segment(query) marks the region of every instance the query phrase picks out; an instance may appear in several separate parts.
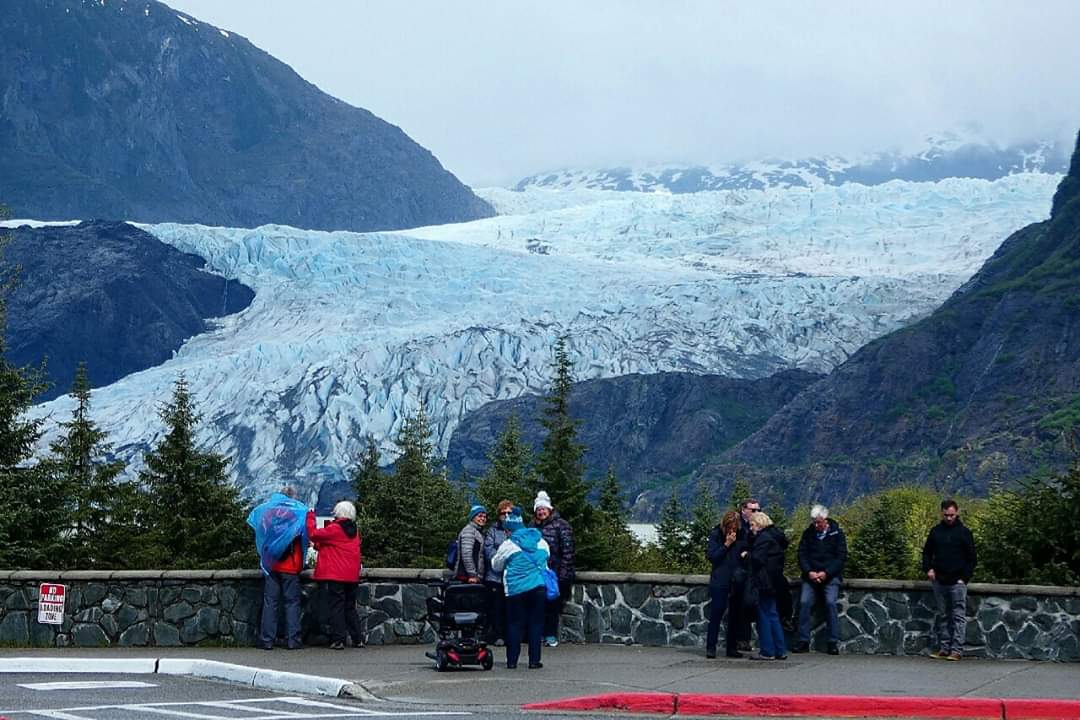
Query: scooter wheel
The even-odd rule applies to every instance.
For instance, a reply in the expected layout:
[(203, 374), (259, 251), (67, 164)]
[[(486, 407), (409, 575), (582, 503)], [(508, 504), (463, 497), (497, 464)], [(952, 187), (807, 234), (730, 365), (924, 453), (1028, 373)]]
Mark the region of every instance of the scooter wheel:
[(442, 672), (446, 671), (449, 665), (449, 659), (444, 651), (438, 650), (435, 661), (435, 671)]
[(494, 664), (494, 659), (492, 653), (489, 651), (481, 662), (481, 666), (484, 671), (488, 671), (492, 669)]

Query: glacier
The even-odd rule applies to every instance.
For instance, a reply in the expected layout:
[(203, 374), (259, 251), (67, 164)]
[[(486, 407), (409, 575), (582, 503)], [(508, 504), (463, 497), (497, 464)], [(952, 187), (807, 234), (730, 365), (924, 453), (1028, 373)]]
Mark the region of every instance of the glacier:
[[(257, 295), (246, 311), (215, 321), (211, 331), (188, 340), (168, 362), (92, 391), (92, 413), (133, 475), (164, 431), (156, 413), (184, 372), (203, 418), (199, 442), (231, 459), (232, 476), (252, 497), (261, 497), (287, 479), (312, 501), (324, 482), (345, 479), (369, 432), (390, 461), (396, 432), (421, 403), (433, 421), (436, 445), (444, 451), (461, 416), (489, 401), (544, 391), (550, 380), (553, 342), (565, 333), (578, 379), (675, 370), (757, 378), (787, 367), (826, 372), (868, 341), (927, 314), (965, 281), (1012, 231), (1046, 217), (1060, 174), (1020, 173), (992, 181), (954, 178), (938, 181), (670, 194), (586, 190), (477, 190), (501, 214), (474, 222), (378, 233), (318, 232), (273, 225), (247, 229), (171, 224), (139, 225), (169, 245), (205, 258), (210, 270), (253, 287)], [(48, 419), (41, 453), (70, 414), (72, 400), (67, 396), (33, 407), (32, 416)]]

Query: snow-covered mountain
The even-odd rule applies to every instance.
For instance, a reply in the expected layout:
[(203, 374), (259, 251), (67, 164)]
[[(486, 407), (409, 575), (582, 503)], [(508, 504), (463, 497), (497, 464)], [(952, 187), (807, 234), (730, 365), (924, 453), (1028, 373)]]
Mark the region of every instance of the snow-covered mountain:
[(562, 190), (587, 189), (641, 192), (690, 193), (704, 191), (805, 187), (815, 188), (852, 182), (867, 185), (875, 185), (894, 180), (922, 182), (958, 177), (993, 180), (1013, 174), (1028, 172), (1065, 173), (1072, 145), (1043, 141), (1003, 146), (977, 138), (951, 134), (927, 138), (923, 147), (909, 151), (880, 152), (853, 159), (836, 156), (815, 157), (793, 160), (773, 160), (712, 166), (672, 163), (637, 168), (623, 167), (596, 169), (564, 169), (541, 173), (522, 179), (513, 189), (520, 190), (537, 187)]
[[(549, 381), (552, 344), (565, 332), (579, 379), (672, 370), (758, 377), (789, 367), (826, 371), (868, 341), (932, 310), (977, 269), (1009, 232), (1046, 216), (1059, 175), (1028, 173), (991, 180), (948, 179), (938, 182), (713, 192), (684, 195), (592, 191), (486, 190), (478, 193), (505, 214), (486, 220), (384, 233), (316, 232), (281, 226), (239, 229), (169, 224), (140, 226), (165, 242), (206, 259), (209, 269), (253, 287), (257, 296), (245, 311), (218, 321), (211, 332), (189, 339), (170, 361), (93, 391), (93, 410), (120, 455), (136, 463), (161, 431), (154, 404), (167, 399), (177, 374), (184, 371), (205, 419), (202, 440), (233, 459), (236, 479), (259, 495), (287, 478), (314, 495), (322, 481), (339, 480), (357, 456), (364, 433), (372, 433), (387, 452), (401, 420), (424, 401), (444, 450), (459, 417), (487, 402), (545, 390)], [(64, 397), (34, 408), (35, 415), (66, 419), (72, 403)]]

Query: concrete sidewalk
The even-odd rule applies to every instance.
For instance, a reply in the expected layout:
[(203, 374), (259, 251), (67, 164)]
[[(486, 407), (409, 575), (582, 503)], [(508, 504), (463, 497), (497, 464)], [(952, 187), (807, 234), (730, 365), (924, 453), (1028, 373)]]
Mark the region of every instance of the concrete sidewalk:
[(786, 661), (760, 662), (726, 659), (706, 660), (700, 650), (592, 645), (567, 645), (544, 649), (542, 670), (502, 668), (503, 650), (496, 647), (497, 667), (488, 673), (477, 669), (436, 673), (424, 653), (430, 647), (396, 645), (334, 651), (318, 647), (296, 651), (223, 648), (135, 648), (3, 649), (0, 658), (197, 658), (280, 671), (352, 680), (379, 698), (395, 701), (466, 706), (513, 706), (563, 698), (617, 692), (658, 691), (670, 693), (711, 693), (741, 695), (793, 695), (797, 694), (1080, 699), (1080, 668), (1077, 664), (990, 660), (936, 661), (924, 657), (793, 655)]

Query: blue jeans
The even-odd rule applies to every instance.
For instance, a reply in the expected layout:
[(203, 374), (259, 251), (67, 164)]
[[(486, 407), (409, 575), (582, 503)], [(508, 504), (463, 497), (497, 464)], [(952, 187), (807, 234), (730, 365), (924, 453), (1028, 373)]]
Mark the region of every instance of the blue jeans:
[(937, 604), (938, 611), (935, 624), (940, 651), (945, 653), (954, 652), (962, 652), (964, 647), (966, 623), (966, 600), (967, 588), (966, 584), (958, 582), (952, 585), (944, 585), (935, 580), (932, 584), (933, 591)]
[(517, 666), (523, 637), (527, 639), (529, 661), (531, 665), (541, 662), (542, 636), (545, 618), (545, 588), (541, 586), (506, 598), (506, 661), (508, 666)]
[(762, 595), (759, 599), (757, 610), (758, 614), (758, 630), (760, 646), (762, 655), (774, 657), (782, 657), (787, 655), (784, 636), (777, 609), (775, 596), (766, 596)]
[(811, 632), (811, 621), (813, 608), (817, 594), (822, 595), (825, 602), (829, 643), (839, 643), (839, 626), (837, 606), (837, 600), (841, 584), (839, 578), (832, 578), (824, 584), (803, 581), (800, 598), (799, 627), (799, 641), (809, 643)]
[(264, 577), (264, 587), (262, 613), (260, 624), (260, 646), (268, 648), (273, 647), (277, 637), (279, 605), (279, 599), (284, 598), (285, 622), (285, 637), (288, 647), (298, 647), (301, 642), (301, 587), (298, 575), (278, 572), (272, 572)]

